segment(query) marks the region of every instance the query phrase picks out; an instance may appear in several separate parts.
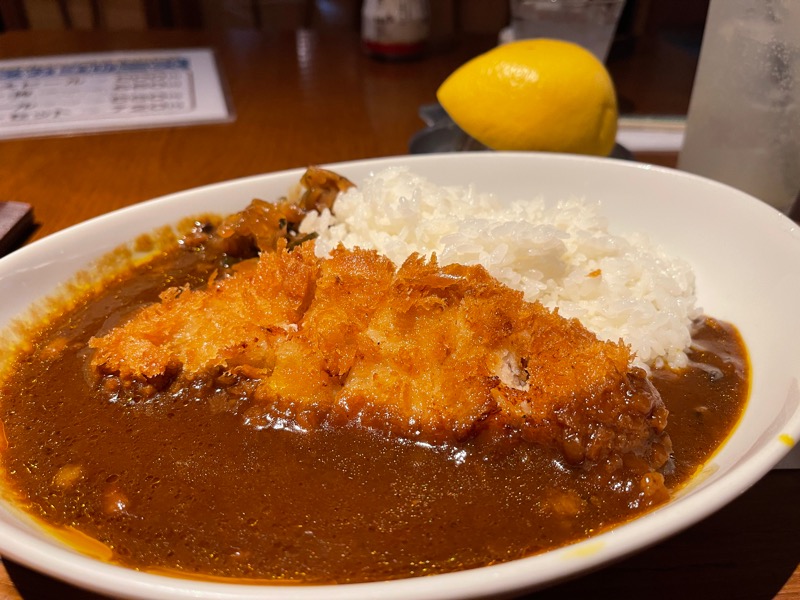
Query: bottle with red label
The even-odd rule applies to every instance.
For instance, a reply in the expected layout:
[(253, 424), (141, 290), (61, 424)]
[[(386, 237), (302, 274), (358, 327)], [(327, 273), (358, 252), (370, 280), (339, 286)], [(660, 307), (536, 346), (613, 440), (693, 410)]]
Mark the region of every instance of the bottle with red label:
[(393, 59), (404, 59), (417, 58), (425, 52), (430, 32), (430, 6), (428, 0), (364, 0), (362, 8), (362, 41), (365, 51), (376, 58)]

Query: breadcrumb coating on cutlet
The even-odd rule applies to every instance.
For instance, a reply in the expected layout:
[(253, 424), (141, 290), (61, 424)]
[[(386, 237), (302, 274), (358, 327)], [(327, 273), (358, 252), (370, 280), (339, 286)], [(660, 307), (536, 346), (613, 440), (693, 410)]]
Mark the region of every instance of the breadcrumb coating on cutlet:
[(267, 425), (275, 415), (294, 420), (301, 428), (358, 424), (410, 439), (447, 443), (486, 433), (512, 436), (559, 450), (570, 463), (601, 459), (613, 452), (647, 456), (655, 445), (665, 448), (666, 409), (641, 370), (631, 368), (631, 353), (625, 344), (600, 341), (576, 320), (565, 319), (493, 279), (482, 266), (439, 265), (414, 254), (399, 268), (373, 250), (336, 248), (329, 259), (316, 259), (312, 241), (289, 251), (283, 242), (275, 253), (263, 254), (257, 264), (199, 290), (171, 289), (163, 293), (160, 302), (147, 307), (108, 334), (91, 340), (91, 366), (99, 376), (129, 384), (167, 377), (167, 385), (178, 386), (225, 373), (254, 381), (247, 417)]
[(301, 247), (293, 252), (286, 252), (284, 240), (283, 251), (264, 254), (254, 268), (241, 269), (233, 276), (211, 282), (206, 289), (169, 288), (160, 295), (160, 302), (147, 306), (122, 326), (113, 329), (102, 338), (94, 338), (88, 343), (95, 351), (91, 364), (102, 373), (113, 373), (123, 379), (145, 379), (163, 375), (170, 365), (188, 379), (214, 368), (226, 369), (235, 364), (244, 363), (261, 368), (265, 355), (272, 351), (275, 338), (299, 323), (313, 296), (319, 261), (314, 256), (312, 247)]

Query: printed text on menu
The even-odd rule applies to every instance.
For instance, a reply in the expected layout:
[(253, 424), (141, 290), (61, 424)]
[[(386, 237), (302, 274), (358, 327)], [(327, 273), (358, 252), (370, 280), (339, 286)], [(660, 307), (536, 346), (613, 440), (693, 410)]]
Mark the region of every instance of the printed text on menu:
[(145, 59), (91, 60), (83, 62), (48, 63), (18, 67), (0, 68), (0, 126), (8, 127), (48, 122), (76, 122), (132, 116), (142, 117), (160, 115), (188, 113), (195, 107), (193, 76), (189, 61), (181, 56)]

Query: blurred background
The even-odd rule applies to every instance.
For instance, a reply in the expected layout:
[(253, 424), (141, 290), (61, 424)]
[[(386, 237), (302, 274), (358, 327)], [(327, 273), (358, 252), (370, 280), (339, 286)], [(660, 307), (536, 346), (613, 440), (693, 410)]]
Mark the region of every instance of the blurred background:
[[(271, 30), (323, 27), (359, 28), (361, 0), (1, 0), (0, 5), (0, 31), (15, 29), (93, 29), (104, 28), (113, 30), (155, 28), (248, 28)], [(639, 37), (660, 32), (677, 32), (690, 38), (701, 35), (709, 0), (628, 0), (617, 37), (618, 45), (628, 45)], [(509, 4), (502, 0), (431, 0), (432, 24), (432, 37), (440, 42), (463, 33), (496, 33), (509, 23)]]
[[(0, 33), (17, 29), (46, 30), (89, 30), (198, 29), (257, 30), (265, 32), (277, 32), (302, 28), (333, 31), (360, 29), (362, 0), (0, 0)], [(655, 82), (648, 96), (648, 78), (636, 77), (639, 88), (634, 95), (643, 99), (651, 113), (686, 114), (702, 38), (709, 0), (627, 0), (607, 63), (612, 76), (621, 69), (637, 69), (635, 55), (641, 55), (651, 67), (663, 63), (668, 69), (647, 69), (652, 79), (665, 77), (670, 80)], [(510, 23), (509, 4), (506, 0), (430, 0), (431, 18), (430, 48), (432, 52), (443, 51), (463, 37), (479, 35), (496, 36)], [(623, 87), (618, 88), (621, 113), (639, 113)]]
[[(0, 0), (0, 32), (15, 29), (96, 29), (123, 30), (157, 28), (243, 28), (269, 31), (303, 28), (360, 28), (361, 0)], [(656, 35), (674, 36), (676, 42), (698, 47), (708, 7), (708, 0), (628, 0), (616, 36), (615, 51), (631, 51), (639, 38)], [(510, 20), (508, 2), (501, 0), (431, 0), (431, 37), (434, 43), (445, 44), (463, 34), (478, 33), (498, 33)]]

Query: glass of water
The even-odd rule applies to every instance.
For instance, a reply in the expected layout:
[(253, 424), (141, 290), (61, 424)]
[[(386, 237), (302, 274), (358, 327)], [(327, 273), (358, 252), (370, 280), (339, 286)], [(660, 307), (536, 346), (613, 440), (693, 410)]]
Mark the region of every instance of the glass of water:
[(679, 157), (678, 167), (731, 185), (755, 196), (782, 211), (787, 211), (800, 190), (800, 0), (711, 0), (697, 72), (691, 98), (684, 144)]
[(578, 44), (590, 50), (600, 61), (604, 62), (608, 54), (625, 0), (510, 0), (512, 32), (514, 39), (535, 38), (551, 38), (567, 40)]

